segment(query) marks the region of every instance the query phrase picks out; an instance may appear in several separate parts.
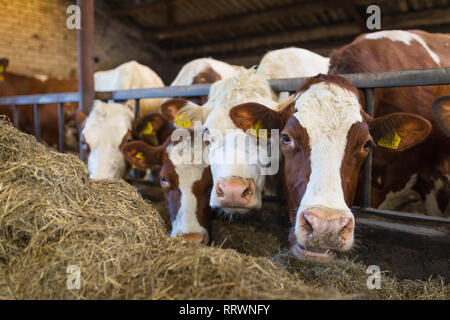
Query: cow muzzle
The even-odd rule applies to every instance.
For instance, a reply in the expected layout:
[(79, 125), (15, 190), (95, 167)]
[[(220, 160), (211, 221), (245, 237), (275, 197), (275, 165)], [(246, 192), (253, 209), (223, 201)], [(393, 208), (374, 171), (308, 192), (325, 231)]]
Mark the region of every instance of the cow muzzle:
[(255, 184), (252, 179), (246, 179), (238, 177), (230, 177), (232, 178), (220, 179), (215, 185), (214, 191), (220, 207), (229, 208), (248, 208), (251, 204), (255, 190)]
[(185, 233), (187, 234), (178, 233), (177, 236), (178, 237), (182, 238), (190, 242), (195, 243), (207, 245), (209, 240), (207, 235), (206, 234), (196, 233)]
[(295, 243), (291, 248), (294, 254), (301, 258), (323, 261), (330, 261), (334, 256), (334, 250), (339, 251), (345, 251), (350, 249), (353, 243), (354, 235), (354, 216), (346, 211), (320, 207), (310, 208), (305, 210), (298, 215), (298, 221), (295, 232), (296, 239)]

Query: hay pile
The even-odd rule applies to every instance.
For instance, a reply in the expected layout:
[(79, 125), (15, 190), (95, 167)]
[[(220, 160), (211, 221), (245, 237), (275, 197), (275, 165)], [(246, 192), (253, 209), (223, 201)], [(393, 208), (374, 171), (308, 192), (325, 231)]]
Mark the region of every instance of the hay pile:
[[(161, 219), (155, 210), (137, 194), (135, 188), (122, 181), (93, 181), (88, 178), (87, 167), (72, 155), (64, 155), (49, 151), (30, 136), (16, 131), (5, 119), (0, 119), (0, 298), (20, 299), (145, 299), (287, 299), (342, 298), (333, 290), (314, 289), (305, 285), (296, 274), (292, 274), (265, 258), (256, 258), (228, 250), (196, 245), (168, 237)], [(81, 271), (81, 290), (67, 290), (66, 283), (68, 278), (67, 269), (71, 265), (78, 265)]]

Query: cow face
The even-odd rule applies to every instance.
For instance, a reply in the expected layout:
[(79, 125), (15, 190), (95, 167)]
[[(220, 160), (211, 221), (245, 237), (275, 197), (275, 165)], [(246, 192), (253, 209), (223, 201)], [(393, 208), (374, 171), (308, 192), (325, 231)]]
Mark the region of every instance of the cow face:
[(125, 104), (109, 103), (104, 103), (100, 101), (95, 101), (91, 112), (88, 117), (79, 110), (76, 117), (78, 125), (82, 128), (81, 135), (82, 150), (88, 162), (88, 167), (91, 179), (120, 179), (127, 173), (127, 165), (120, 148), (125, 142), (132, 139), (132, 123), (134, 115), (131, 107)]
[[(179, 236), (188, 240), (188, 241), (207, 244), (209, 240), (209, 232), (211, 225), (211, 210), (208, 204), (208, 196), (211, 190), (212, 183), (211, 172), (208, 165), (204, 162), (198, 163), (194, 161), (194, 152), (207, 152), (207, 145), (202, 145), (203, 150), (198, 150), (191, 144), (192, 130), (189, 135), (178, 141), (172, 141), (170, 137), (162, 146), (154, 147), (149, 145), (142, 141), (135, 141), (127, 143), (121, 148), (126, 160), (141, 170), (156, 165), (161, 165), (160, 182), (170, 214), (172, 226), (171, 237)], [(173, 135), (177, 134), (176, 130)]]
[[(416, 115), (405, 113), (396, 113), (373, 119), (362, 111), (357, 90), (350, 82), (341, 77), (320, 75), (309, 80), (296, 94), (293, 104), (289, 107), (294, 114), (287, 120), (281, 133), (280, 143), (284, 157), (285, 185), (290, 218), (292, 226), (289, 237), (292, 252), (298, 257), (325, 261), (333, 258), (333, 250), (344, 251), (352, 247), (354, 235), (354, 218), (350, 209), (355, 193), (360, 169), (371, 147), (375, 146), (396, 152), (405, 150), (422, 141), (429, 134), (431, 127), (428, 121)], [(240, 113), (241, 105), (234, 111)], [(267, 109), (271, 114), (275, 112)]]
[(434, 118), (446, 135), (450, 137), (450, 95), (446, 95), (441, 97), (434, 101), (432, 108), (433, 116)]

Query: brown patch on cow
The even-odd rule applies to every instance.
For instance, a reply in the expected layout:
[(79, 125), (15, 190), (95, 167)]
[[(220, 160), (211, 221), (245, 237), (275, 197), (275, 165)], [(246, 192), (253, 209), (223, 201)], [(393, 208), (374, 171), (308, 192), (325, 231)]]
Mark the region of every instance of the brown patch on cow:
[(189, 101), (185, 99), (179, 98), (174, 98), (164, 102), (161, 106), (161, 113), (166, 116), (169, 120), (173, 122), (178, 113), (180, 109), (189, 103)]
[[(208, 67), (194, 77), (193, 80), (192, 84), (206, 84), (213, 83), (222, 79), (221, 76), (210, 67)], [(186, 98), (190, 101), (200, 106), (206, 103), (208, 99), (208, 95), (193, 97)]]
[[(285, 191), (288, 207), (290, 220), (293, 226), (295, 224), (297, 210), (306, 191), (306, 187), (311, 173), (310, 155), (311, 151), (310, 147), (309, 138), (306, 129), (302, 127), (297, 118), (290, 117), (281, 133), (281, 147), (285, 161), (284, 171)], [(283, 140), (285, 135), (289, 137), (289, 141), (288, 143)]]
[(211, 209), (209, 205), (209, 196), (212, 189), (213, 183), (211, 171), (209, 167), (204, 169), (201, 179), (193, 183), (192, 191), (197, 200), (197, 217), (199, 224), (203, 227), (210, 233), (212, 217), (212, 213)]
[(363, 122), (359, 122), (352, 125), (347, 135), (347, 144), (344, 153), (344, 157), (341, 164), (341, 172), (340, 170), (341, 182), (345, 201), (348, 207), (352, 206), (355, 197), (359, 174), (361, 167), (369, 152), (369, 148), (375, 146), (369, 132), (369, 129), (367, 124)]
[[(143, 117), (135, 121), (133, 125), (133, 138), (145, 141), (147, 143), (153, 145), (157, 145), (163, 143), (171, 134), (175, 129), (172, 123), (163, 115), (159, 113), (148, 113)], [(154, 141), (155, 136), (158, 141)]]
[(270, 129), (282, 129), (287, 118), (287, 113), (291, 114), (291, 109), (285, 108), (282, 112), (278, 112), (258, 103), (251, 102), (238, 105), (232, 108), (229, 113), (232, 120), (236, 126), (246, 132), (247, 130), (256, 128), (263, 129), (267, 129), (267, 135), (270, 136)]
[(320, 83), (326, 83), (330, 84), (332, 83), (344, 89), (354, 93), (359, 99), (359, 94), (358, 90), (350, 81), (343, 77), (335, 75), (318, 74), (318, 75), (307, 79), (301, 87), (297, 90), (296, 95), (300, 94), (308, 90), (312, 85)]

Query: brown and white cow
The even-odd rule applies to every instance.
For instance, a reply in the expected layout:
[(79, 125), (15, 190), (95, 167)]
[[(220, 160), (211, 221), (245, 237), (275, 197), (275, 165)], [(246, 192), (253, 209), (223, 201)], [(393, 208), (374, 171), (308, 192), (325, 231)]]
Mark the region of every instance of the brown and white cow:
[[(82, 148), (88, 163), (90, 177), (94, 179), (119, 179), (127, 173), (127, 164), (120, 149), (124, 142), (132, 139), (131, 135), (134, 118), (134, 100), (123, 103), (106, 103), (96, 100), (89, 115), (84, 114), (81, 110), (77, 114), (77, 121), (81, 131)], [(96, 91), (107, 91), (159, 87), (165, 86), (157, 74), (148, 67), (140, 64), (135, 61), (131, 61), (111, 70), (95, 72), (94, 77)], [(159, 110), (162, 99), (142, 99), (140, 103), (140, 115)]]
[[(375, 118), (369, 117), (363, 110), (360, 102), (358, 90), (345, 78), (332, 75), (319, 75), (308, 80), (297, 92), (292, 103), (281, 111), (277, 112), (259, 104), (246, 104), (234, 107), (231, 114), (235, 123), (241, 123), (241, 130), (248, 130), (248, 123), (260, 121), (265, 127), (285, 127), (281, 133), (281, 147), (284, 157), (284, 169), (285, 191), (292, 228), (289, 237), (291, 249), (297, 257), (321, 260), (329, 260), (333, 255), (333, 251), (345, 251), (351, 249), (354, 238), (354, 218), (350, 208), (355, 196), (359, 172), (370, 148), (378, 145), (378, 148), (392, 150), (394, 154), (409, 149), (426, 138), (432, 128), (428, 120), (411, 113), (398, 112)], [(388, 149), (393, 145), (397, 146), (393, 149)]]
[[(239, 67), (211, 58), (199, 58), (186, 63), (181, 69), (171, 84), (171, 86), (185, 86), (189, 85), (213, 83), (217, 81), (231, 77), (238, 71)], [(207, 100), (207, 96), (199, 96), (197, 97), (189, 97), (188, 100), (198, 105), (203, 105)], [(165, 98), (164, 102), (168, 100)]]
[[(171, 237), (180, 236), (190, 241), (207, 244), (209, 240), (209, 234), (211, 226), (212, 213), (208, 202), (212, 184), (211, 172), (208, 164), (203, 158), (203, 154), (207, 154), (207, 146), (202, 140), (196, 145), (193, 130), (181, 129), (176, 130), (170, 120), (158, 113), (151, 113), (141, 119), (136, 129), (136, 134), (142, 137), (142, 141), (133, 141), (122, 145), (122, 151), (127, 161), (140, 169), (148, 169), (155, 165), (161, 165), (160, 182), (170, 214), (172, 226)], [(171, 132), (170, 137), (160, 146), (153, 146), (145, 142), (153, 135), (166, 135)], [(201, 126), (197, 133), (197, 138), (201, 139)]]
[[(432, 123), (432, 130), (425, 142), (399, 155), (379, 147), (374, 152), (371, 198), (373, 207), (396, 210), (390, 205), (408, 193), (408, 188), (422, 197), (426, 215), (444, 216), (449, 207), (450, 141), (433, 117), (431, 106), (434, 100), (441, 96), (450, 94), (450, 85), (433, 86), (384, 88), (374, 89), (374, 116), (379, 117), (396, 112), (409, 111), (426, 119)], [(351, 43), (333, 52), (330, 57), (330, 74), (336, 74), (434, 68), (444, 66), (450, 66), (450, 57), (449, 53), (450, 39), (449, 34), (433, 34), (417, 30), (402, 31), (398, 30), (383, 31), (360, 35)]]
[[(210, 203), (211, 208), (219, 208), (226, 213), (245, 213), (253, 209), (261, 209), (262, 201), (262, 193), (265, 187), (266, 177), (260, 173), (264, 166), (259, 163), (248, 163), (238, 159), (248, 159), (250, 148), (239, 146), (234, 142), (246, 135), (238, 128), (231, 118), (229, 113), (232, 107), (242, 103), (251, 102), (258, 102), (266, 105), (274, 109), (278, 108), (278, 101), (275, 94), (270, 87), (267, 79), (257, 75), (254, 69), (241, 68), (234, 76), (216, 82), (211, 87), (207, 102), (201, 107), (190, 102), (179, 99), (177, 105), (173, 105), (163, 108), (162, 112), (167, 114), (167, 109), (175, 110), (173, 114), (175, 123), (190, 123), (194, 121), (203, 122), (205, 134), (209, 144), (209, 158), (215, 189), (211, 192)], [(278, 166), (279, 159), (275, 153), (273, 163)], [(228, 155), (236, 155), (235, 159), (223, 159)], [(249, 144), (255, 145), (256, 141), (252, 139)]]
[[(36, 76), (32, 77), (6, 72), (9, 63), (8, 59), (4, 58), (0, 60), (0, 97), (33, 94), (60, 93), (65, 92), (76, 92), (78, 85), (77, 79), (55, 79), (44, 76)], [(51, 146), (56, 148), (58, 144), (58, 113), (56, 104), (44, 104), (39, 106), (40, 114), (40, 129), (42, 141)], [(78, 148), (78, 136), (75, 121), (75, 112), (77, 108), (77, 103), (65, 103), (63, 107), (64, 113), (64, 139), (65, 147), (75, 152)], [(30, 134), (34, 134), (34, 120), (33, 116), (34, 112), (32, 106), (18, 107), (19, 121), (19, 128), (25, 132)], [(8, 106), (0, 106), (0, 113), (6, 115), (12, 122), (12, 108)]]

